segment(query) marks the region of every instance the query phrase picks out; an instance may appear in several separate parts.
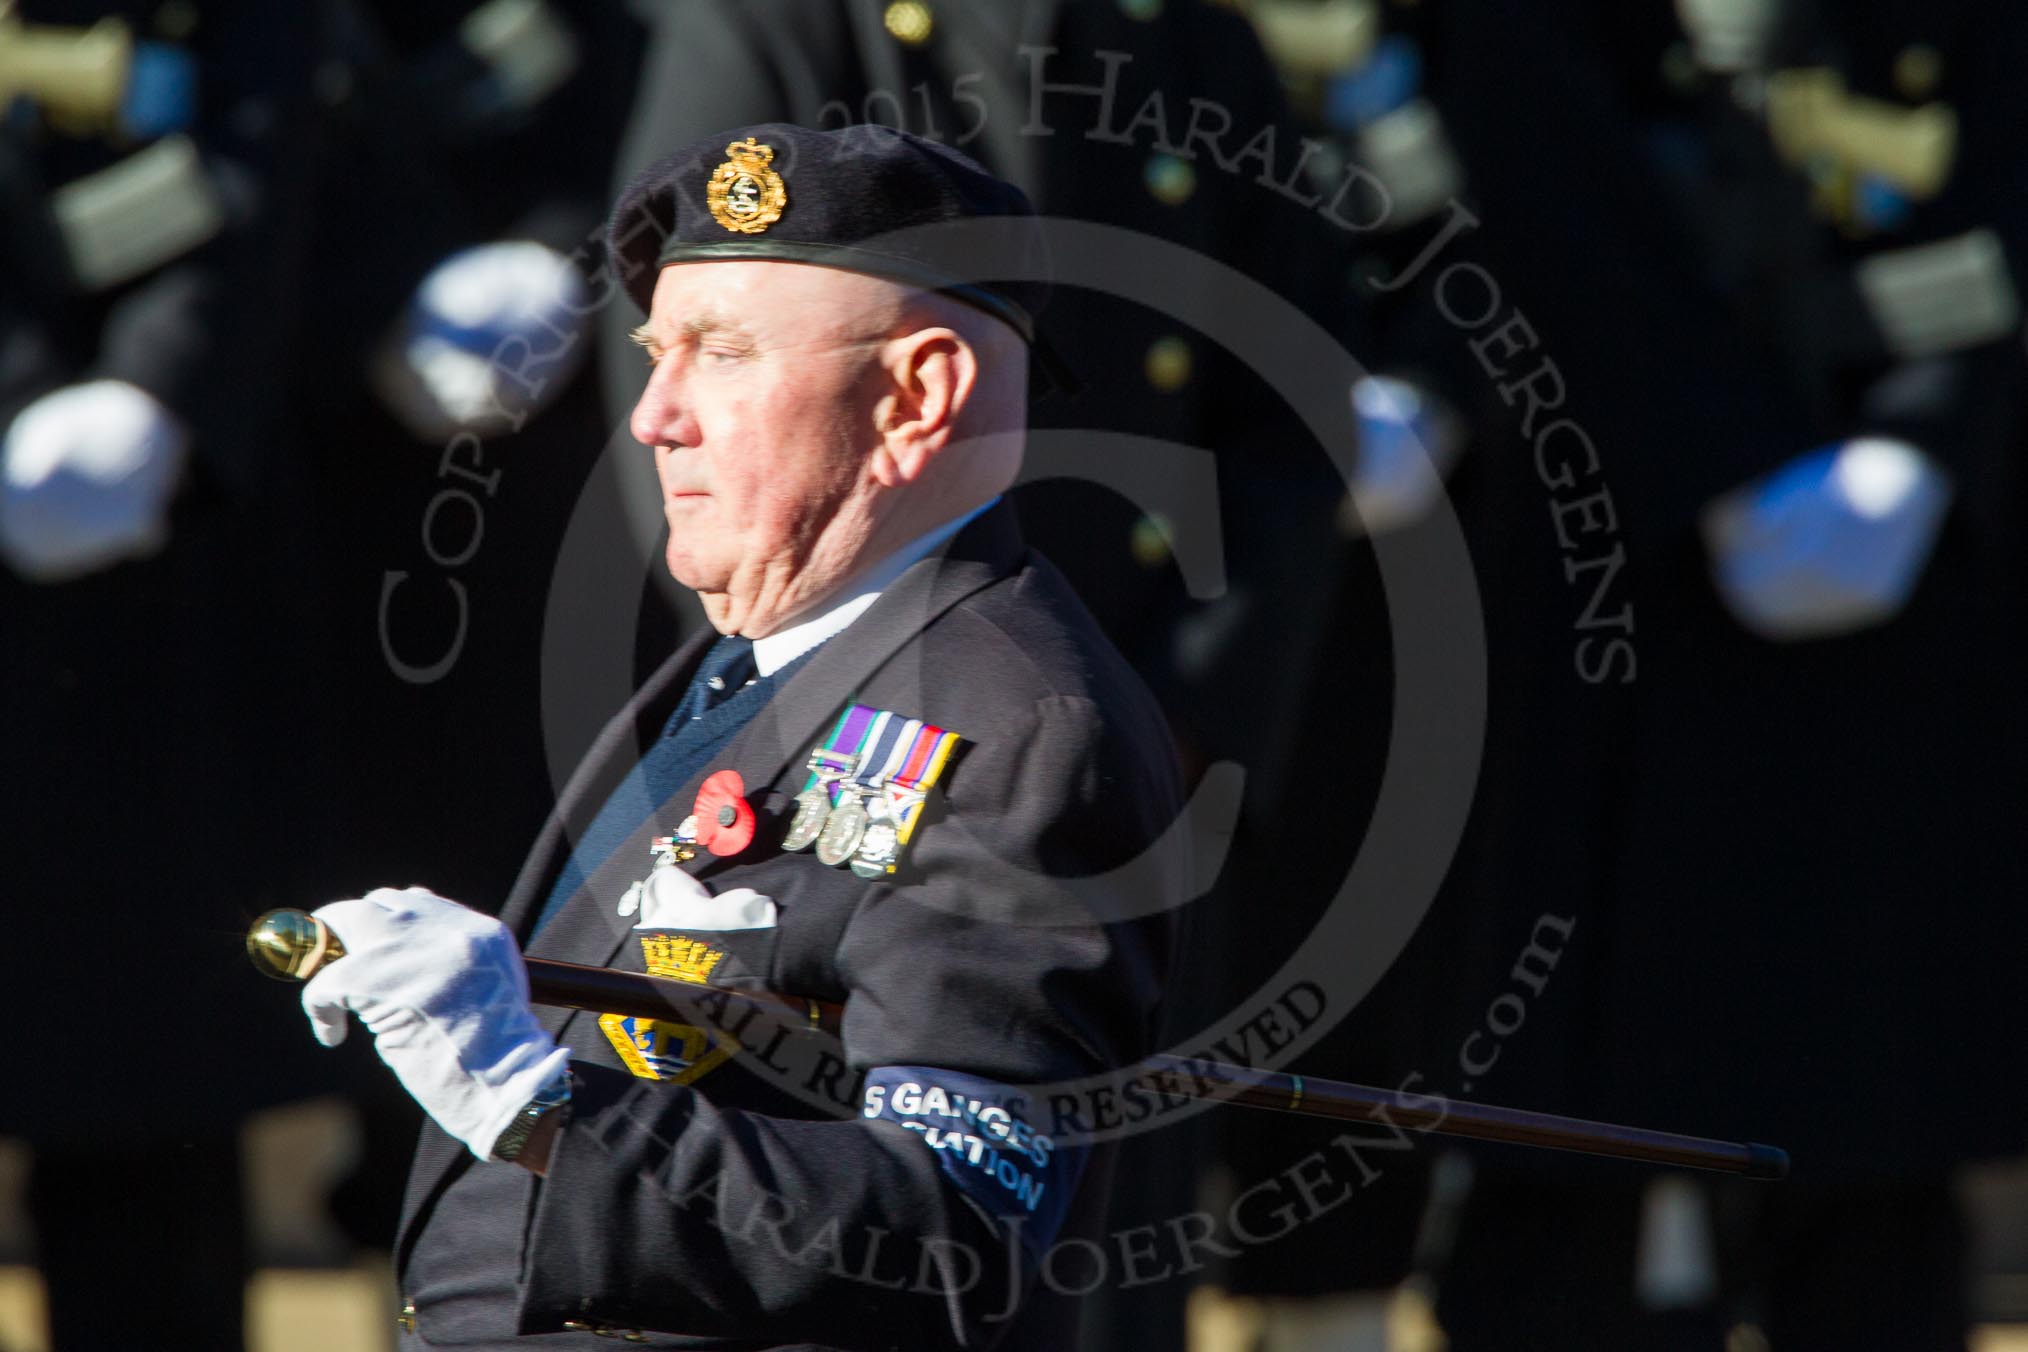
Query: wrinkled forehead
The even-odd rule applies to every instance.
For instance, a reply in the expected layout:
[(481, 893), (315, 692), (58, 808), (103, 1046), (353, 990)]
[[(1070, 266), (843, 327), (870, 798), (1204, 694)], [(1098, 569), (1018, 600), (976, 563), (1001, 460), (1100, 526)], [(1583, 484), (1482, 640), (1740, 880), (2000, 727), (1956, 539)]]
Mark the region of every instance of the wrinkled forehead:
[(649, 327), (735, 324), (756, 332), (861, 332), (893, 323), (903, 311), (911, 290), (892, 281), (849, 270), (809, 263), (749, 258), (671, 263), (661, 268), (653, 293), (649, 316)]

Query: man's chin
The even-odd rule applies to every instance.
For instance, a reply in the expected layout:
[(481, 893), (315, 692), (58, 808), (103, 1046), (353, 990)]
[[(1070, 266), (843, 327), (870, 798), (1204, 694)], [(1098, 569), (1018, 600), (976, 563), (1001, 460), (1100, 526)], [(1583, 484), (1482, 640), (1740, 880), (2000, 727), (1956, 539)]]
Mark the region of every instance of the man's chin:
[(721, 574), (722, 570), (714, 570), (688, 554), (681, 552), (672, 544), (665, 552), (665, 565), (672, 578), (682, 586), (694, 592), (705, 594), (722, 590), (726, 580)]

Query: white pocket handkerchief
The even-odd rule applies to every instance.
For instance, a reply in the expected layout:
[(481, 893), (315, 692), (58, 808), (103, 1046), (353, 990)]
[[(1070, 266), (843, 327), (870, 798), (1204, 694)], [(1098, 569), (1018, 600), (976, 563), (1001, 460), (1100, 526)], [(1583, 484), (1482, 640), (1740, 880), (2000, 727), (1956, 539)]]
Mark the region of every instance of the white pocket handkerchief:
[[(777, 925), (777, 907), (773, 900), (748, 888), (736, 888), (720, 894), (712, 894), (695, 877), (677, 867), (656, 867), (638, 891), (639, 918), (635, 929), (671, 929), (717, 931), (769, 928)], [(630, 912), (626, 902), (622, 901), (622, 915)]]

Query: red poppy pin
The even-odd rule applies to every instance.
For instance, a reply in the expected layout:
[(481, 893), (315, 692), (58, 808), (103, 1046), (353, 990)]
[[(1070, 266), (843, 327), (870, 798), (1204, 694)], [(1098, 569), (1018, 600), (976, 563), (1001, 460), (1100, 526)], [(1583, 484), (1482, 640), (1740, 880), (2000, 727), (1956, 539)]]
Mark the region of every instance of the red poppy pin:
[(756, 816), (750, 804), (745, 800), (743, 779), (737, 771), (728, 769), (714, 772), (703, 781), (695, 805), (696, 841), (715, 856), (726, 857), (738, 854), (751, 844), (756, 832)]

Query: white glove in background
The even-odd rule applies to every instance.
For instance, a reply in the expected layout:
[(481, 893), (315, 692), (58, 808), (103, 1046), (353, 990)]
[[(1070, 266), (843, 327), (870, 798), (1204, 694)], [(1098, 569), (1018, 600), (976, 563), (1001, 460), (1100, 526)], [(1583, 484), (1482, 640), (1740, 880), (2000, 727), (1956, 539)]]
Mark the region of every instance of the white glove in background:
[(376, 387), (412, 434), (435, 441), (463, 430), (485, 437), (510, 430), (554, 401), (582, 360), (586, 347), (587, 289), (575, 266), (558, 252), (533, 241), (501, 241), (462, 250), (441, 261), (419, 285), (399, 329), (373, 371)]
[(12, 420), (0, 442), (0, 554), (18, 574), (38, 582), (63, 582), (160, 549), (167, 539), (167, 514), (187, 457), (188, 435), (178, 420), (151, 394), (124, 381), (101, 379), (60, 388), (33, 401)]
[(1363, 377), (1353, 384), (1350, 395), (1360, 438), (1350, 492), (1352, 518), (1347, 524), (1368, 535), (1411, 523), (1427, 514), (1445, 494), (1444, 479), (1454, 464), (1461, 445), (1457, 421), (1436, 397), (1409, 380), (1385, 375)]
[(1882, 623), (1900, 611), (1913, 590), (1928, 559), (1951, 496), (1949, 479), (1926, 455), (1905, 441), (1864, 437), (1818, 449), (1708, 504), (1700, 521), (1718, 589), (1728, 608), (1744, 626), (1766, 638), (1788, 640), (1835, 635)]
[(425, 1112), (483, 1160), (511, 1120), (568, 1064), (569, 1053), (535, 1022), (524, 965), (513, 936), (499, 921), (417, 887), (401, 890), (377, 889), (361, 899), (336, 902), (315, 911), (343, 943), (346, 956), (325, 966), (306, 984), (301, 997), (318, 1041), (333, 1047), (345, 1039), (347, 1010), (357, 1014), (376, 1039), (376, 1050)]

